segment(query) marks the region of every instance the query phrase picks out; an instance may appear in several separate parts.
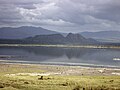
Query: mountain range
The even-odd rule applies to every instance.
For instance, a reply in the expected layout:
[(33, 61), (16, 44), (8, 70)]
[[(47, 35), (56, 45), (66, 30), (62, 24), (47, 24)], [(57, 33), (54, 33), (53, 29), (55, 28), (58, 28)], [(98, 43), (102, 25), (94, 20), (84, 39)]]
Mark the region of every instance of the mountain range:
[(45, 43), (50, 44), (92, 44), (97, 43), (97, 41), (93, 39), (88, 38), (88, 39), (79, 34), (77, 34), (69, 33), (69, 35), (68, 33), (66, 37), (61, 34), (57, 34), (45, 35), (38, 35), (34, 37), (30, 37), (25, 39), (25, 41), (29, 43), (29, 42), (38, 43), (47, 44)]
[(39, 27), (24, 26), (22, 27), (14, 28), (10, 27), (6, 27), (0, 28), (0, 39), (19, 39), (26, 38), (31, 36), (42, 35), (57, 34), (58, 32), (53, 31), (49, 30)]
[(101, 31), (97, 32), (85, 32), (79, 33), (82, 35), (87, 38), (92, 38), (101, 42), (111, 42), (116, 43), (114, 42), (118, 43), (119, 42), (120, 44), (120, 31)]
[(0, 39), (0, 43), (3, 44), (77, 44), (78, 46), (78, 44), (82, 45), (89, 44), (97, 44), (98, 42), (96, 40), (88, 38), (88, 39), (79, 34), (76, 34), (70, 33), (66, 36), (61, 35), (63, 34), (57, 34), (43, 35), (37, 35), (33, 37), (30, 37), (22, 39)]
[[(79, 38), (81, 40), (81, 42), (84, 42), (82, 43), (86, 42), (86, 38), (87, 40), (87, 42), (92, 41), (92, 42), (96, 40), (100, 42), (105, 42), (120, 43), (120, 31), (107, 31), (91, 32), (84, 32), (77, 34), (75, 34), (75, 35), (71, 33), (72, 34), (68, 33), (70, 34), (64, 33), (60, 33), (55, 31), (49, 30), (39, 27), (25, 26), (21, 26), (23, 27), (18, 27), (14, 28), (10, 27), (6, 27), (0, 28), (0, 37), (1, 41), (3, 39), (24, 39), (29, 37), (30, 40), (29, 41), (36, 38), (44, 38), (44, 41), (48, 36), (49, 38), (49, 39), (53, 37), (54, 37), (56, 38), (52, 40), (54, 41), (57, 37), (57, 42), (61, 42), (61, 41), (65, 43), (66, 41), (67, 43), (70, 42), (72, 43), (79, 42)], [(35, 43), (38, 40), (34, 40)], [(68, 39), (69, 37), (69, 40), (66, 40), (64, 39)], [(78, 37), (80, 37), (81, 34), (81, 38)], [(88, 39), (91, 38), (93, 39)], [(30, 38), (31, 37), (33, 38)], [(71, 37), (73, 38), (70, 38)], [(60, 38), (62, 39), (59, 39)]]

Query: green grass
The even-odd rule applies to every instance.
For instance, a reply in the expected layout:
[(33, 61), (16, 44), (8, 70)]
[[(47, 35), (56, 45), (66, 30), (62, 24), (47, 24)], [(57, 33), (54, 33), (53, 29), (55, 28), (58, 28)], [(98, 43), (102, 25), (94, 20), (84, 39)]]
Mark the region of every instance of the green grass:
[(120, 76), (69, 76), (71, 75), (67, 76), (54, 75), (50, 76), (43, 76), (43, 79), (41, 79), (41, 76), (31, 76), (27, 75), (9, 76), (5, 76), (6, 74), (25, 73), (25, 72), (28, 73), (28, 72), (31, 73), (38, 72), (36, 73), (46, 72), (48, 71), (41, 70), (40, 67), (36, 66), (29, 66), (11, 65), (5, 65), (1, 66), (0, 67), (0, 90), (120, 90)]

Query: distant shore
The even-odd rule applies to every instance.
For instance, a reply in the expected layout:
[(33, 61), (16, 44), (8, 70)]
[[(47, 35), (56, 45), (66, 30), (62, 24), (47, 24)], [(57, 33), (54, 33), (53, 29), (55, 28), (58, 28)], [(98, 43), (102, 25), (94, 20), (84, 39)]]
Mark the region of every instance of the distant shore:
[(60, 44), (56, 45), (52, 45), (40, 44), (0, 44), (0, 47), (53, 47), (66, 48), (89, 48), (102, 49), (120, 49), (120, 46), (104, 45), (58, 45)]

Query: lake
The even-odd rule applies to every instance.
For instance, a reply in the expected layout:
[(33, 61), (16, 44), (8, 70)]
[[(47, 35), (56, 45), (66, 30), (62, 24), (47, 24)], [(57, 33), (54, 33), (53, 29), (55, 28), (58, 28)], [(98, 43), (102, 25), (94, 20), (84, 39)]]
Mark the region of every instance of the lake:
[(73, 65), (90, 66), (97, 66), (112, 67), (116, 67), (120, 68), (120, 49), (96, 49), (78, 48), (68, 48), (50, 47), (0, 47), (0, 60), (7, 60), (9, 62), (16, 62), (27, 63), (44, 64), (52, 64), (59, 65), (57, 64), (64, 65)]

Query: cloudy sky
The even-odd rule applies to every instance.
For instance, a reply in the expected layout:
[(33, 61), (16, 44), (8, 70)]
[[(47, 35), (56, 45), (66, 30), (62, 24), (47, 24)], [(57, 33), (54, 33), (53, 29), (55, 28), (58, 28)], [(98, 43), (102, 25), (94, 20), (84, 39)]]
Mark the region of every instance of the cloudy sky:
[(0, 0), (0, 27), (9, 27), (30, 26), (44, 27), (45, 28), (61, 32), (73, 32), (92, 31), (111, 30), (116, 30), (120, 31), (120, 0)]

